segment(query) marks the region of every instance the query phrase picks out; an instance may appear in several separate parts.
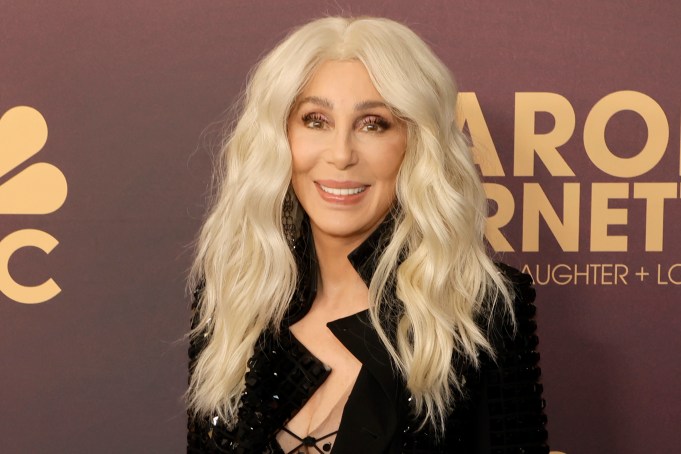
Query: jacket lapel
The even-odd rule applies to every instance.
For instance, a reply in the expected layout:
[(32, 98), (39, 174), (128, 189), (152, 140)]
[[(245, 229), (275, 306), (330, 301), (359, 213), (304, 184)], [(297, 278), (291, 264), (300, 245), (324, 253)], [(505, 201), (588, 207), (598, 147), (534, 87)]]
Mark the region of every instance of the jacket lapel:
[(362, 368), (345, 407), (334, 453), (356, 454), (358, 448), (361, 452), (384, 453), (394, 440), (399, 427), (398, 415), (400, 415), (401, 389), (399, 380), (393, 370), (390, 357), (370, 323), (368, 310), (331, 322), (326, 325), (339, 340), (362, 364)]
[(397, 398), (398, 387), (399, 383), (393, 370), (390, 357), (371, 324), (368, 309), (356, 314), (330, 322), (326, 325), (337, 339), (361, 362), (363, 367), (380, 383), (382, 391), (388, 398), (393, 399)]
[[(330, 322), (326, 325), (338, 340), (362, 363), (362, 368), (343, 412), (343, 416), (336, 443), (332, 451), (337, 454), (355, 454), (359, 452), (384, 453), (394, 442), (399, 423), (398, 416), (405, 412), (406, 405), (400, 405), (407, 400), (403, 396), (404, 387), (393, 369), (390, 357), (373, 327), (370, 320), (369, 311), (364, 311)], [(309, 310), (316, 295), (318, 266), (309, 221), (306, 217), (301, 227), (301, 235), (294, 248), (299, 274), (298, 288), (283, 322), (284, 330), (302, 318)], [(385, 246), (386, 238), (390, 236), (383, 234), (393, 226), (392, 218), (388, 215), (375, 231), (357, 248), (348, 255), (348, 259), (368, 287), (374, 274), (376, 264)], [(315, 384), (310, 393), (301, 400), (307, 401), (319, 385)]]

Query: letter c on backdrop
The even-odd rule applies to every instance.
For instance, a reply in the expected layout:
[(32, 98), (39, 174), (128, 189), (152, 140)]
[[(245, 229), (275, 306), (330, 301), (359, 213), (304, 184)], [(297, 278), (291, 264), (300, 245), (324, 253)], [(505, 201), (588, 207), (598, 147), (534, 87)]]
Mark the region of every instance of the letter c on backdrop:
[(58, 245), (58, 241), (51, 235), (43, 231), (34, 229), (23, 229), (10, 234), (0, 241), (0, 291), (9, 298), (19, 303), (30, 304), (42, 303), (56, 296), (62, 290), (51, 277), (37, 286), (27, 286), (17, 283), (9, 273), (9, 261), (14, 253), (18, 250), (25, 247), (36, 247), (48, 254)]

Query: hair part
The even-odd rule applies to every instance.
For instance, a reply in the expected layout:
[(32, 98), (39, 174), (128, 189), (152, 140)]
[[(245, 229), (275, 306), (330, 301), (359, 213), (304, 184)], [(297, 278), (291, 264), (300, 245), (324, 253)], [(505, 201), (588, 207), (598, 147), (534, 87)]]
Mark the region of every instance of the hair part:
[[(510, 309), (511, 292), (487, 254), (483, 237), (486, 215), (486, 198), (466, 140), (455, 124), (456, 90), (449, 71), (416, 34), (403, 25), (387, 19), (330, 17), (314, 21), (297, 29), (262, 59), (251, 76), (243, 101), (241, 117), (221, 150), (221, 161), (217, 170), (219, 189), (197, 242), (197, 252), (190, 276), (190, 286), (206, 281), (198, 306), (198, 322), (190, 335), (196, 337), (209, 333), (208, 341), (195, 363), (188, 392), (189, 407), (199, 414), (217, 414), (229, 422), (235, 420), (249, 360), (260, 332), (268, 328), (277, 330), (295, 289), (298, 271), (282, 226), (282, 206), (291, 180), (291, 155), (285, 125), (296, 98), (322, 61), (356, 59), (364, 64), (376, 88), (396, 115), (408, 124), (408, 148), (398, 176), (396, 220), (392, 236), (379, 261), (369, 289), (371, 321), (412, 395), (415, 413), (441, 433), (462, 383), (451, 362), (455, 352), (477, 366), (479, 351), (494, 352), (478, 322), (485, 301), (501, 301)], [(395, 343), (380, 318), (385, 313), (398, 314), (393, 323)], [(396, 298), (385, 289), (395, 280)]]

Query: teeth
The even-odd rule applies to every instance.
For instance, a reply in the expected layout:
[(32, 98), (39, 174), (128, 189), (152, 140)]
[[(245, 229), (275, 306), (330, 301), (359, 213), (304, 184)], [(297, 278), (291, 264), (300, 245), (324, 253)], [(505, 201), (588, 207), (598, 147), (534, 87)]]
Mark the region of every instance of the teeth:
[(325, 192), (331, 194), (339, 196), (354, 195), (363, 192), (366, 188), (366, 186), (362, 186), (357, 188), (332, 188), (320, 185), (321, 189)]

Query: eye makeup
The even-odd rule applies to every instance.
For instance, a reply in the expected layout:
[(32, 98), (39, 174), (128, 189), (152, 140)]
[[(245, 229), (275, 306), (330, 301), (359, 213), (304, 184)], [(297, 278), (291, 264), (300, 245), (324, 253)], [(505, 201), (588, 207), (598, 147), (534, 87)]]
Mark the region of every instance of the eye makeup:
[[(392, 127), (392, 123), (383, 117), (376, 115), (366, 115), (355, 121), (354, 127), (365, 132), (381, 132), (386, 131)], [(301, 120), (306, 127), (313, 129), (320, 129), (324, 128), (328, 125), (329, 121), (326, 116), (318, 112), (310, 112), (302, 115)]]

